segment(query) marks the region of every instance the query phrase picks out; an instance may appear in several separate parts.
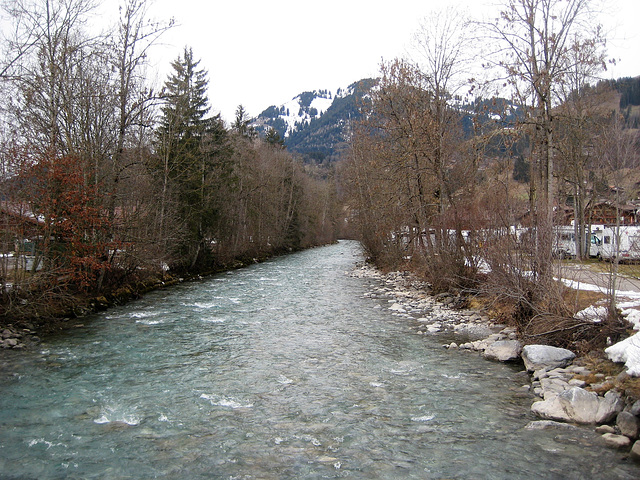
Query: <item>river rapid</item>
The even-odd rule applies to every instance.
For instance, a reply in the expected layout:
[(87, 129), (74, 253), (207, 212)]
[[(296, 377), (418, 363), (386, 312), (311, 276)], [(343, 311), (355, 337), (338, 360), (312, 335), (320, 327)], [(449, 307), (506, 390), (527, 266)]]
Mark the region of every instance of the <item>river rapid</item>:
[(0, 359), (0, 479), (295, 479), (346, 478), (369, 479), (531, 479), (638, 478), (639, 467), (622, 461), (620, 454), (603, 446), (591, 427), (571, 430), (529, 430), (531, 397), (522, 393), (525, 380), (518, 367), (486, 361), (474, 353), (442, 349), (441, 345), (451, 340), (440, 335), (416, 335), (413, 319), (391, 313), (388, 300), (369, 297), (376, 281), (347, 275), (362, 258), (358, 243), (346, 242), (301, 252), (228, 273), (150, 293), (144, 298), (82, 320), (85, 325), (46, 340), (29, 351), (2, 351)]

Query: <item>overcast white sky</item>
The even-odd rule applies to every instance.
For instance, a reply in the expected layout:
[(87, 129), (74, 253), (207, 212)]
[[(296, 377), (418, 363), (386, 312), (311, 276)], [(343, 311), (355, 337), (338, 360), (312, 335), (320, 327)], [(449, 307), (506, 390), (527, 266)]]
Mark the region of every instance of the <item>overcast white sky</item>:
[[(421, 19), (434, 9), (451, 4), (459, 5), (471, 15), (494, 17), (498, 10), (490, 5), (501, 4), (500, 0), (325, 0), (319, 3), (302, 0), (283, 0), (272, 2), (261, 0), (155, 0), (150, 13), (156, 19), (175, 18), (178, 25), (163, 37), (161, 46), (155, 48), (154, 59), (161, 84), (169, 70), (169, 63), (179, 55), (185, 46), (193, 47), (194, 56), (209, 73), (209, 98), (213, 112), (221, 112), (224, 119), (231, 122), (237, 105), (243, 104), (251, 116), (256, 115), (269, 106), (282, 104), (304, 91), (345, 87), (361, 78), (377, 76), (381, 59), (390, 60), (405, 53)], [(640, 0), (603, 0), (603, 12), (599, 19), (609, 31), (609, 53), (620, 59), (617, 66), (604, 74), (609, 78), (640, 75), (640, 37), (638, 26), (640, 18)]]

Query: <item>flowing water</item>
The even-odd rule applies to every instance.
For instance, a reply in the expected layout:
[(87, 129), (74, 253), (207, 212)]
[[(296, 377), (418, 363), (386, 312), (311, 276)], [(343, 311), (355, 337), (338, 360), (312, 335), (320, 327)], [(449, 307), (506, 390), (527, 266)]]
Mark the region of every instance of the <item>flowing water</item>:
[(356, 242), (342, 242), (337, 245), (302, 252), (229, 273), (147, 294), (144, 298), (84, 320), (85, 326), (48, 339), (30, 352), (4, 351), (0, 360), (0, 479), (133, 479), (154, 478), (189, 479), (296, 479), (300, 478), (423, 479), (638, 478), (640, 468), (624, 461), (621, 454), (603, 447), (592, 429), (528, 431), (530, 398), (522, 393), (523, 378), (516, 367), (485, 361), (474, 353), (443, 350), (444, 337), (415, 335), (411, 319), (390, 314), (387, 300), (366, 298), (374, 281), (346, 275), (362, 257)]

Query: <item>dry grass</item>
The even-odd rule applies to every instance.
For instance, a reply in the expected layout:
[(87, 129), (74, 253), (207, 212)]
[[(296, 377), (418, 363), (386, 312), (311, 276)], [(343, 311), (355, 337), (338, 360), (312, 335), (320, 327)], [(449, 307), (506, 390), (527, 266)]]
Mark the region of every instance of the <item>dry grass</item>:
[[(574, 259), (566, 259), (558, 260), (562, 265), (583, 268), (598, 273), (609, 273), (612, 268), (612, 263), (608, 261), (605, 261), (594, 258), (579, 261)], [(618, 264), (618, 272), (620, 275), (632, 278), (640, 278), (640, 262), (622, 262)]]
[(578, 375), (577, 378), (586, 382), (588, 388), (597, 393), (602, 394), (609, 390), (614, 389), (620, 392), (632, 402), (640, 400), (640, 378), (621, 375), (625, 370), (625, 367), (621, 364), (613, 362), (604, 357), (603, 352), (593, 352), (582, 357), (581, 360), (584, 366), (592, 372), (588, 375)]
[(504, 301), (498, 301), (486, 295), (479, 294), (470, 297), (467, 304), (467, 308), (478, 311), (485, 312), (498, 323), (509, 325), (513, 325), (513, 317), (515, 309), (514, 305), (510, 302)]
[(591, 306), (600, 304), (607, 299), (605, 294), (599, 292), (571, 289), (567, 289), (563, 294), (563, 299), (566, 305), (570, 307), (574, 314)]

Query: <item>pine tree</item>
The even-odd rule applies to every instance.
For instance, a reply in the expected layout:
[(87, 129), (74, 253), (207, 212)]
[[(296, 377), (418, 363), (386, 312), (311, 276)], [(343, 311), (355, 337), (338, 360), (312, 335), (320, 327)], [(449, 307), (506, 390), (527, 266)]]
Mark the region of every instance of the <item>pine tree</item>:
[(217, 211), (215, 199), (216, 182), (222, 179), (227, 149), (227, 134), (220, 116), (206, 117), (210, 109), (206, 92), (208, 86), (207, 71), (198, 68), (200, 62), (194, 60), (192, 49), (185, 48), (184, 53), (171, 63), (173, 70), (166, 81), (163, 94), (162, 118), (157, 132), (159, 165), (163, 173), (162, 204), (163, 213), (167, 207), (169, 195), (173, 195), (178, 217), (185, 222), (185, 233), (179, 245), (178, 253), (191, 269), (205, 258), (210, 244)]
[(168, 149), (175, 160), (182, 164), (183, 168), (177, 168), (178, 174), (189, 167), (188, 156), (198, 151), (198, 142), (203, 136), (206, 123), (205, 117), (209, 110), (206, 92), (208, 85), (207, 74), (206, 70), (198, 70), (199, 61), (194, 61), (192, 50), (185, 48), (183, 56), (172, 62), (173, 73), (169, 75), (163, 91), (164, 103), (162, 110), (163, 115), (158, 133), (164, 149)]
[(236, 116), (234, 121), (231, 126), (233, 130), (234, 130), (242, 136), (251, 138), (255, 137), (256, 133), (254, 128), (250, 124), (251, 121), (243, 105), (239, 105), (236, 110)]
[(265, 136), (265, 141), (275, 147), (285, 148), (284, 145), (284, 140), (276, 130), (272, 126), (267, 132)]

